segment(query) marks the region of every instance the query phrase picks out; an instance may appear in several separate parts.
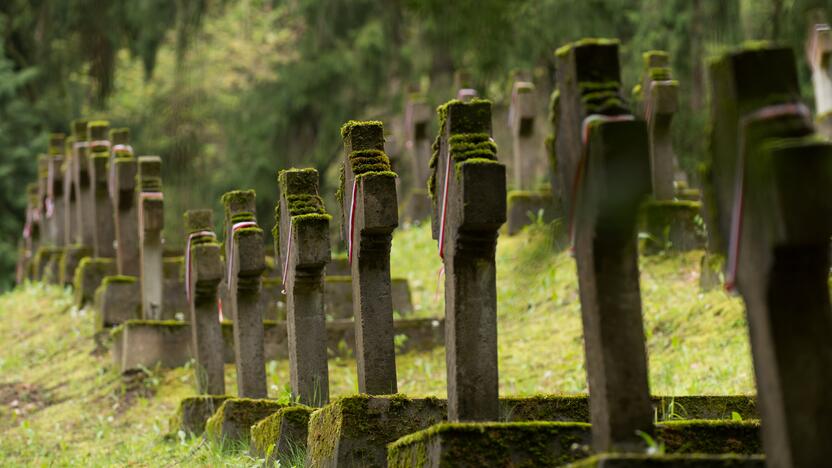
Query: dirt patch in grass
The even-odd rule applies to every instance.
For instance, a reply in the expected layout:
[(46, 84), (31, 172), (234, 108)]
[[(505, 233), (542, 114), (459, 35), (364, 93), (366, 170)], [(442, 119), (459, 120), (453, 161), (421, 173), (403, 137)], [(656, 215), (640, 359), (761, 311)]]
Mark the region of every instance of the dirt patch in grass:
[(5, 413), (13, 415), (12, 420), (16, 420), (24, 418), (31, 414), (55, 403), (47, 389), (35, 384), (29, 384), (21, 382), (11, 382), (7, 383), (0, 383), (0, 414)]

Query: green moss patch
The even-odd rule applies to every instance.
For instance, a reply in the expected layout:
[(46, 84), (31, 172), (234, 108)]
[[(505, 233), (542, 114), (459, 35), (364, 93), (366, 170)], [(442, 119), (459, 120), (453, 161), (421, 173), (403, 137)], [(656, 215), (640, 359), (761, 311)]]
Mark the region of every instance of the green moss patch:
[(443, 423), (404, 437), (389, 445), (388, 452), (388, 467), (401, 468), (416, 466), (454, 466), (464, 459), (464, 466), (559, 466), (588, 456), (591, 437), (589, 424), (583, 423), (536, 422), (504, 423), (489, 422), (485, 423)]
[(268, 462), (283, 458), (288, 458), (294, 451), (305, 450), (309, 419), (314, 409), (303, 405), (284, 407), (252, 426), (251, 431), (251, 452), (257, 456), (266, 458)]
[(646, 468), (661, 467), (698, 468), (709, 467), (718, 468), (722, 467), (739, 468), (764, 468), (766, 459), (761, 455), (706, 455), (702, 454), (680, 455), (615, 454), (600, 454), (566, 466), (570, 468), (593, 468), (597, 467), (612, 468), (628, 468), (637, 467)]
[(215, 443), (221, 443), (233, 441), (249, 441), (251, 426), (274, 413), (287, 405), (274, 400), (242, 398), (233, 398), (224, 401), (214, 415), (206, 421), (205, 432), (208, 439)]
[(338, 399), (312, 414), (309, 423), (309, 433), (307, 451), (307, 458), (313, 466), (384, 466), (386, 458), (386, 446), (400, 437), (426, 428), (443, 420), (446, 413), (446, 403), (436, 398), (410, 399), (402, 395), (375, 396), (363, 395), (356, 395)]
[(224, 402), (232, 397), (225, 395), (201, 395), (184, 398), (180, 403), (175, 414), (171, 417), (169, 425), (169, 432), (175, 433), (181, 430), (187, 434), (200, 435), (204, 432), (206, 422), (217, 410)]
[(669, 421), (658, 424), (656, 437), (659, 442), (664, 444), (668, 452), (679, 453), (703, 453), (720, 454), (724, 453), (753, 454), (762, 453), (762, 446), (759, 421), (689, 420), (691, 421)]

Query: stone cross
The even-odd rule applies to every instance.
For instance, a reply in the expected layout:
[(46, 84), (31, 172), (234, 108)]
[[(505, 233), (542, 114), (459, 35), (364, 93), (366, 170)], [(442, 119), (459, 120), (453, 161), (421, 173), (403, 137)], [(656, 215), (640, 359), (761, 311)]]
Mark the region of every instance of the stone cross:
[(428, 173), (431, 154), (431, 142), (428, 134), (431, 112), (430, 107), (422, 97), (413, 97), (406, 103), (405, 114), (405, 146), (412, 164), (412, 189), (409, 197), (407, 213), (410, 220), (421, 220), (430, 217), (430, 200), (427, 194), (426, 185), (428, 178)]
[(114, 211), (117, 268), (120, 275), (139, 276), (141, 270), (136, 188), (137, 161), (129, 144), (129, 131), (125, 129), (117, 129), (111, 131), (110, 137), (113, 145), (110, 162), (109, 185), (110, 194)]
[(641, 96), (643, 100), (643, 114), (648, 125), (650, 148), (650, 160), (652, 175), (652, 181), (654, 200), (672, 200), (675, 194), (674, 179), (676, 159), (672, 144), (671, 125), (673, 116), (678, 108), (678, 93), (679, 83), (672, 77), (667, 53), (660, 51), (652, 51), (644, 53), (644, 73), (641, 88)]
[(226, 282), (228, 303), (223, 302), (223, 309), (233, 321), (234, 350), (237, 373), (238, 396), (249, 398), (267, 398), (264, 350), (264, 336), (263, 315), (260, 305), (261, 276), (265, 268), (265, 258), (263, 242), (263, 232), (257, 225), (255, 213), (255, 192), (251, 190), (227, 192), (222, 198), (225, 211), (225, 234)]
[(282, 269), (282, 283), (286, 296), (288, 342), (292, 395), (305, 405), (321, 406), (329, 402), (329, 388), (327, 358), (327, 335), (324, 311), (324, 269), (330, 260), (329, 227), (330, 216), (326, 213), (324, 204), (318, 193), (318, 172), (313, 169), (289, 169), (279, 173), (280, 197), (276, 213), (275, 258), (279, 259)]
[(189, 305), (193, 350), (196, 363), (195, 369), (198, 393), (217, 395), (225, 395), (223, 341), (221, 327), (218, 317), (218, 286), (224, 275), (224, 268), (220, 257), (221, 249), (214, 232), (212, 210), (192, 210), (185, 213), (184, 225), (186, 230), (185, 257), (185, 279), (186, 295)]
[(138, 178), (137, 195), (138, 217), (138, 231), (140, 239), (140, 279), (142, 295), (142, 315), (144, 319), (159, 320), (162, 315), (163, 293), (163, 259), (162, 232), (164, 225), (164, 203), (161, 178), (161, 158), (157, 156), (141, 156), (138, 160)]
[(832, 184), (832, 145), (815, 137), (809, 109), (802, 103), (794, 54), (791, 49), (771, 46), (743, 50), (723, 55), (710, 65), (712, 129), (710, 179), (708, 185), (716, 222), (710, 224), (722, 240), (719, 245), (726, 257), (726, 287), (736, 287), (743, 296), (747, 311), (767, 467), (812, 467), (828, 465), (829, 443), (832, 438), (832, 341), (832, 312), (829, 287), (829, 240), (832, 233), (832, 205), (824, 189)]
[(398, 226), (396, 181), (398, 176), (391, 171), (389, 159), (384, 151), (383, 124), (377, 121), (349, 121), (341, 128), (344, 145), (342, 200), (343, 223), (351, 269), (356, 336), (356, 355), (359, 391), (368, 394), (390, 394), (397, 393), (393, 316), (390, 268), (390, 252), (393, 230)]
[(578, 272), (584, 335), (594, 450), (598, 452), (614, 450), (637, 450), (644, 445), (637, 432), (652, 433), (653, 415), (648, 384), (647, 363), (640, 297), (636, 227), (638, 208), (650, 191), (649, 150), (646, 124), (632, 116), (621, 96), (618, 40), (596, 39), (579, 41), (557, 50), (559, 105), (557, 141), (558, 166), (562, 168), (564, 195)]
[(94, 197), (89, 170), (89, 143), (87, 131), (88, 122), (84, 120), (75, 120), (73, 124), (73, 138), (72, 177), (71, 181), (74, 193), (76, 242), (86, 246), (94, 247), (94, 229), (95, 225), (94, 210)]
[(495, 254), (499, 227), (506, 221), (506, 167), (497, 161), (496, 146), (491, 137), (491, 101), (473, 99), (465, 103), (453, 100), (438, 108), (440, 137), (433, 166), (432, 181), (434, 206), (432, 219), (433, 237), (438, 240), (439, 251), (444, 263), (445, 281), (445, 334), (448, 404), (448, 418), (452, 421), (497, 421), (499, 416), (498, 389), (496, 273)]
[(511, 131), (513, 143), (514, 172), (515, 190), (535, 190), (536, 177), (539, 172), (538, 162), (540, 149), (538, 140), (534, 138), (535, 128), (535, 119), (537, 111), (537, 103), (534, 83), (518, 81), (513, 84), (511, 102), (509, 113), (508, 124)]
[(87, 133), (89, 155), (88, 160), (89, 165), (88, 169), (93, 200), (92, 209), (92, 218), (94, 222), (91, 228), (93, 235), (93, 251), (95, 257), (114, 258), (116, 253), (114, 247), (115, 233), (113, 207), (108, 188), (109, 182), (109, 166), (111, 150), (111, 144), (109, 138), (109, 123), (105, 121), (90, 121), (88, 125), (88, 135)]
[(49, 238), (54, 246), (65, 246), (65, 224), (66, 226), (63, 184), (63, 172), (65, 137), (63, 133), (50, 134), (48, 170), (46, 188), (45, 214), (49, 224)]
[(65, 158), (62, 167), (64, 187), (63, 191), (64, 195), (65, 227), (65, 245), (81, 245), (82, 241), (79, 224), (80, 224), (80, 205), (76, 182), (76, 166), (78, 147), (76, 140), (75, 132), (80, 130), (78, 127), (84, 126), (84, 138), (86, 138), (86, 121), (73, 121), (71, 125), (72, 131), (71, 135), (65, 139)]

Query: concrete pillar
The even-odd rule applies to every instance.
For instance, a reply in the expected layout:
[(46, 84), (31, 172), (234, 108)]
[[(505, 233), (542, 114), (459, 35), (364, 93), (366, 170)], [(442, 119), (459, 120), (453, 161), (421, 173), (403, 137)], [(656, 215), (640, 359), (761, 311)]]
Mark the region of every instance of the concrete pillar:
[(111, 144), (109, 140), (109, 123), (105, 121), (93, 121), (88, 123), (88, 134), (89, 148), (88, 167), (91, 195), (93, 200), (91, 217), (94, 221), (91, 227), (93, 235), (93, 251), (95, 256), (101, 258), (112, 258), (116, 256), (114, 245), (115, 239), (115, 232), (112, 200), (109, 195), (108, 184), (109, 165)]
[(512, 146), (514, 162), (514, 190), (530, 191), (536, 189), (537, 178), (542, 172), (540, 168), (540, 149), (535, 134), (535, 124), (537, 105), (534, 83), (519, 81), (513, 84), (512, 95), (509, 111), (509, 120), (508, 124), (512, 135)]
[(111, 137), (113, 144), (108, 185), (114, 210), (114, 217), (116, 244), (116, 258), (119, 275), (139, 276), (141, 270), (136, 187), (137, 161), (132, 150), (127, 142), (129, 135), (125, 129), (111, 131)]
[(140, 279), (142, 294), (142, 312), (143, 318), (151, 320), (158, 320), (162, 317), (163, 285), (163, 261), (162, 232), (164, 225), (164, 204), (161, 177), (161, 159), (157, 156), (143, 156), (138, 158), (138, 184), (137, 189), (138, 221), (138, 230), (140, 238)]

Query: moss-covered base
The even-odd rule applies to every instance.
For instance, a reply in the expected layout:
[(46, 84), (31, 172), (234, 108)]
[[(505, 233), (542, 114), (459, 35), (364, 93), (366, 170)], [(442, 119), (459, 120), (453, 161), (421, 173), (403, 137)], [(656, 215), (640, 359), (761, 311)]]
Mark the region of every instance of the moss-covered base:
[(507, 230), (509, 235), (514, 235), (520, 232), (522, 228), (536, 222), (550, 222), (560, 215), (559, 211), (555, 205), (554, 200), (550, 192), (546, 191), (535, 192), (533, 191), (513, 191), (508, 193), (507, 216)]
[(418, 399), (410, 399), (402, 395), (375, 396), (363, 395), (356, 395), (338, 399), (312, 414), (309, 423), (309, 433), (307, 445), (307, 464), (312, 466), (327, 467), (385, 467), (387, 458), (386, 445), (405, 435), (427, 428), (444, 420), (447, 409), (445, 402), (436, 398)]
[(110, 331), (113, 344), (111, 354), (114, 363), (122, 372), (143, 367), (152, 368), (158, 365), (165, 368), (172, 368), (184, 366), (191, 360), (191, 334), (188, 322), (174, 321), (128, 320)]
[(80, 308), (87, 304), (92, 304), (94, 299), (95, 292), (105, 277), (115, 275), (116, 273), (116, 266), (114, 260), (110, 258), (99, 258), (85, 257), (79, 263), (74, 275), (73, 284), (75, 291), (75, 305)]
[(183, 431), (187, 434), (200, 435), (204, 432), (207, 420), (216, 413), (217, 409), (228, 399), (233, 397), (225, 395), (200, 395), (186, 398), (181, 401), (177, 410), (173, 417), (171, 417), (169, 425), (169, 431), (175, 433), (179, 431)]
[(642, 454), (600, 454), (569, 465), (569, 468), (642, 468), (662, 467), (699, 468), (718, 468), (722, 467), (739, 468), (761, 468), (765, 466), (765, 458), (761, 455), (705, 455), (701, 454), (679, 455), (658, 455), (654, 456)]
[(260, 458), (267, 458), (267, 464), (277, 460), (288, 459), (293, 459), (295, 454), (306, 451), (309, 419), (314, 409), (306, 406), (298, 405), (283, 408), (252, 426), (251, 431), (251, 452), (253, 456)]
[(219, 443), (249, 440), (251, 428), (254, 424), (271, 415), (288, 405), (272, 400), (264, 399), (232, 398), (224, 401), (214, 415), (208, 419), (205, 425), (205, 433), (208, 439), (215, 443)]
[(704, 224), (700, 215), (701, 203), (689, 201), (671, 200), (673, 201), (655, 201), (644, 204), (641, 230), (647, 234), (643, 244), (643, 253), (649, 255), (667, 251), (682, 252), (704, 248), (706, 242)]
[[(558, 466), (583, 459), (590, 454), (591, 425), (584, 423), (550, 422), (535, 421), (533, 422), (443, 423), (401, 438), (388, 446), (388, 462), (390, 467), (489, 466)], [(758, 454), (762, 451), (758, 422), (720, 421), (676, 421), (657, 424), (654, 441), (669, 453), (680, 454)]]
[(529, 467), (544, 466), (558, 466), (587, 457), (591, 440), (590, 425), (582, 423), (537, 422), (516, 423), (444, 423), (404, 437), (391, 444), (388, 450), (388, 464), (389, 468), (456, 466), (461, 467), (501, 466)]

